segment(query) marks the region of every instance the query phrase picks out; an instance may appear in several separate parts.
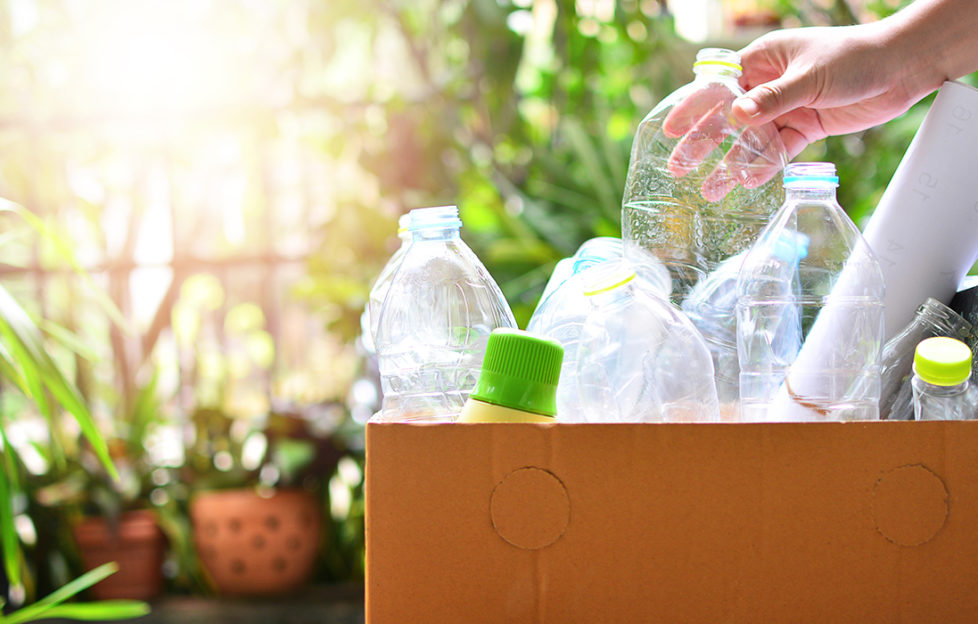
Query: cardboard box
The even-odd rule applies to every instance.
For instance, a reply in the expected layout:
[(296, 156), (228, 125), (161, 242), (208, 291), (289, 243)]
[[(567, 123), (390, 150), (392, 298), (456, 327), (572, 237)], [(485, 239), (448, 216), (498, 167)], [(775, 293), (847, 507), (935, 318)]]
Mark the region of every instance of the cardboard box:
[(367, 427), (366, 510), (367, 560), (366, 611), (369, 624), (644, 622), (765, 623), (978, 622), (978, 421), (748, 424), (571, 425), (370, 423)]

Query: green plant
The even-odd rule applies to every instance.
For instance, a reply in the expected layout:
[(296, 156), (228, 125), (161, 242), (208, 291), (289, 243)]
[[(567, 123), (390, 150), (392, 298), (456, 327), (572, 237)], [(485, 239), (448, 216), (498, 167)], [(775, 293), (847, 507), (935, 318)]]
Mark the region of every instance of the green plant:
[[(6, 289), (0, 286), (0, 378), (7, 390), (18, 392), (43, 415), (53, 432), (60, 431), (61, 409), (74, 419), (101, 465), (115, 479), (118, 475), (110, 457), (108, 447), (79, 391), (64, 375), (49, 352), (47, 343), (38, 325)], [(12, 502), (22, 494), (21, 463), (17, 448), (6, 434), (16, 413), (0, 408), (0, 461), (3, 465), (0, 475), (0, 543), (3, 553), (3, 569), (11, 588), (22, 590), (25, 582), (24, 559), (14, 524), (15, 510)], [(96, 603), (89, 605), (60, 605), (63, 601), (114, 571), (111, 567), (105, 567), (77, 579), (37, 603), (7, 616), (4, 621), (23, 622), (57, 613), (65, 617), (87, 617), (90, 612), (107, 619), (119, 619), (147, 613), (146, 605), (138, 602)], [(21, 207), (8, 203), (0, 207), (1, 212), (17, 214), (43, 234), (51, 235), (35, 217)], [(51, 455), (61, 467), (67, 462), (55, 443)]]
[[(38, 620), (53, 618), (61, 618), (90, 621), (99, 620), (113, 620), (137, 617), (149, 613), (149, 607), (144, 602), (117, 600), (75, 604), (64, 604), (65, 601), (117, 571), (118, 567), (110, 563), (98, 567), (86, 573), (33, 604), (6, 615), (0, 614), (0, 624), (21, 624)], [(0, 600), (0, 609), (4, 602)]]

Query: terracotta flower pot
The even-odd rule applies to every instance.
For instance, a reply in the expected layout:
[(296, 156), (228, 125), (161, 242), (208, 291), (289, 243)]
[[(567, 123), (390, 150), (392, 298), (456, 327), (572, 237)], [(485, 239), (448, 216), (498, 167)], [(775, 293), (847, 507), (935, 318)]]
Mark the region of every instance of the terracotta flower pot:
[(197, 550), (203, 565), (219, 593), (230, 595), (265, 595), (289, 593), (301, 587), (309, 579), (318, 551), (322, 522), (319, 506), (313, 496), (301, 490), (279, 490), (267, 498), (250, 489), (201, 493), (193, 499), (190, 510)]
[(147, 509), (122, 513), (114, 526), (105, 517), (87, 517), (73, 528), (74, 536), (80, 552), (84, 567), (88, 570), (108, 562), (115, 561), (119, 567), (118, 571), (92, 587), (91, 592), (98, 599), (128, 599), (149, 600), (159, 595), (163, 587), (162, 567), (165, 548), (165, 540), (152, 512)]

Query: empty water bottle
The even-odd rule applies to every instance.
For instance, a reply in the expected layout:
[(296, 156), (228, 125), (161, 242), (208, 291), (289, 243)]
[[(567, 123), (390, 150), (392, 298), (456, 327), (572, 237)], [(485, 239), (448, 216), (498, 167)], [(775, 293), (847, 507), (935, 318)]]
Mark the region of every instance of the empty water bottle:
[(496, 327), (516, 327), (510, 307), (487, 270), (459, 235), (461, 224), (456, 206), (413, 210), (409, 227), (413, 241), (394, 276), (380, 314), (377, 343), (383, 398), (380, 420), (454, 420), (474, 387), (479, 374), (488, 337)]
[[(877, 418), (880, 392), (880, 353), (883, 335), (883, 278), (877, 259), (836, 199), (837, 177), (832, 163), (797, 163), (788, 166), (784, 179), (787, 195), (785, 203), (746, 256), (738, 282), (737, 326), (742, 419), (754, 421), (857, 420)], [(785, 240), (808, 241), (804, 257), (784, 259), (793, 246), (785, 246)]]
[(399, 216), (397, 234), (401, 244), (379, 273), (369, 292), (368, 301), (361, 316), (361, 342), (368, 353), (375, 353), (375, 347), (381, 309), (395, 272), (399, 266), (411, 242), (411, 236), (408, 226), (410, 222), (410, 213)]
[(665, 422), (714, 421), (719, 419), (711, 356), (703, 339), (689, 320), (673, 304), (642, 287), (633, 267), (626, 261), (601, 263), (583, 273), (590, 310), (586, 319), (577, 353), (577, 394), (587, 422)]
[[(739, 411), (740, 372), (737, 349), (736, 307), (738, 296), (737, 282), (747, 251), (728, 258), (704, 279), (697, 283), (683, 302), (682, 309), (704, 337), (713, 357), (716, 385), (722, 413), (734, 417)], [(808, 238), (800, 233), (785, 231), (773, 245), (771, 261), (778, 265), (769, 267), (769, 277), (778, 276), (769, 285), (773, 292), (782, 289), (787, 295), (791, 278), (801, 260), (807, 255)], [(800, 328), (797, 317), (785, 317), (779, 326), (783, 330), (776, 333), (771, 349), (783, 359), (794, 357), (800, 346)]]
[(912, 384), (915, 419), (920, 420), (963, 420), (976, 418), (978, 403), (974, 387), (970, 385), (972, 353), (966, 344), (959, 340), (947, 337), (933, 337), (924, 340), (917, 346), (914, 358)]
[(911, 385), (912, 370), (914, 355), (917, 345), (926, 338), (938, 336), (954, 337), (963, 340), (970, 339), (972, 332), (972, 325), (955, 311), (933, 298), (928, 298), (916, 311), (914, 318), (905, 328), (885, 344), (882, 352), (880, 418), (892, 420), (912, 420), (914, 416)]
[(620, 239), (612, 237), (597, 237), (585, 241), (578, 249), (574, 255), (558, 261), (551, 275), (539, 300), (538, 309), (542, 306), (552, 293), (565, 283), (568, 279), (588, 266), (611, 259), (617, 259), (622, 257), (622, 243)]
[(634, 138), (623, 200), (622, 227), (626, 258), (632, 259), (641, 248), (658, 256), (674, 276), (673, 298), (680, 303), (694, 285), (722, 261), (746, 249), (783, 202), (779, 173), (787, 161), (785, 148), (774, 124), (743, 128), (736, 125), (730, 113), (732, 102), (744, 92), (737, 82), (741, 72), (738, 55), (729, 50), (711, 48), (699, 51), (693, 69), (696, 79), (666, 97), (643, 119)]
[[(590, 307), (585, 291), (583, 274), (592, 267), (604, 262), (620, 260), (622, 256), (621, 239), (602, 237), (586, 241), (572, 257), (559, 262), (527, 326), (527, 330), (555, 340), (564, 347), (564, 356), (557, 396), (558, 419), (563, 422), (586, 422), (586, 415), (577, 393), (577, 349)], [(653, 257), (649, 257), (643, 265), (641, 275), (636, 278), (641, 287), (662, 298), (667, 297), (671, 286), (668, 271)]]

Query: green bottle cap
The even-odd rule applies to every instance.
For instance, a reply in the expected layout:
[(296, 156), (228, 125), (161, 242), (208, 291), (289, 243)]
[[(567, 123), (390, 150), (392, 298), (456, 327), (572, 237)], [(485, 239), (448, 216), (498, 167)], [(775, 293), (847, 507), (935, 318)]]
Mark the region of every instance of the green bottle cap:
[(559, 343), (521, 330), (506, 328), (497, 328), (491, 334), (488, 340), (480, 376), (471, 397), (484, 402), (524, 411), (551, 416), (556, 416), (556, 392), (564, 349)]
[(933, 385), (946, 386), (952, 386), (960, 384), (970, 377), (972, 356), (970, 348), (960, 340), (948, 337), (933, 337), (921, 341), (917, 346), (914, 357), (914, 371), (924, 381)]

